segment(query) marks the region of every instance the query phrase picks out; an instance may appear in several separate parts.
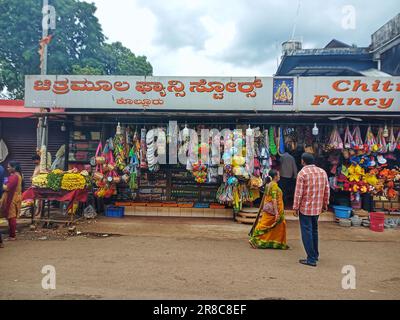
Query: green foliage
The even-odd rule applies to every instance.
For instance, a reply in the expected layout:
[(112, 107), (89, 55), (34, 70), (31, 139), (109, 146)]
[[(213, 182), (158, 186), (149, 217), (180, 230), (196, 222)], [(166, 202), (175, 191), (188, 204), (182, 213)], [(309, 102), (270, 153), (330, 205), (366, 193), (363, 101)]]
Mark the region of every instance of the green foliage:
[[(123, 75), (152, 75), (152, 67), (145, 56), (137, 57), (127, 48), (118, 42), (110, 44), (106, 44), (99, 20), (95, 17), (96, 5), (74, 0), (50, 0), (49, 4), (55, 6), (57, 17), (55, 30), (49, 30), (53, 37), (48, 47), (48, 74)], [(29, 74), (40, 74), (39, 43), (42, 36), (42, 17), (41, 8), (42, 2), (37, 0), (0, 0), (0, 92), (6, 87), (11, 97), (16, 98), (23, 98), (24, 92), (24, 75)]]

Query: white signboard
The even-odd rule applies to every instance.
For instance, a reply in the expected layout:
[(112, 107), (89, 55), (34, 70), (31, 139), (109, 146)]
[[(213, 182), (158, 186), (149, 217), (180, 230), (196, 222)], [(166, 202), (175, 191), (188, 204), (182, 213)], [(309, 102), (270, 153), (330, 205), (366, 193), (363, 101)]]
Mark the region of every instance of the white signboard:
[(299, 94), (297, 104), (300, 111), (318, 111), (355, 112), (360, 111), (383, 112), (400, 112), (400, 77), (383, 77), (379, 78), (363, 77), (314, 77), (310, 78), (306, 77), (299, 78), (298, 87)]
[(219, 78), (207, 77), (203, 78), (185, 77), (142, 77), (120, 76), (26, 76), (25, 107), (44, 107), (106, 109), (118, 109), (129, 110), (133, 109), (178, 110), (261, 110), (272, 110), (272, 91), (264, 88), (272, 88), (272, 78)]
[(238, 78), (218, 77), (144, 77), (122, 76), (44, 76), (26, 76), (25, 107), (100, 109), (118, 109), (127, 111), (137, 109), (163, 110), (252, 111), (261, 111), (350, 112), (366, 111), (371, 112), (400, 112), (400, 77), (383, 77), (379, 78), (363, 77), (281, 77), (277, 78), (267, 77)]

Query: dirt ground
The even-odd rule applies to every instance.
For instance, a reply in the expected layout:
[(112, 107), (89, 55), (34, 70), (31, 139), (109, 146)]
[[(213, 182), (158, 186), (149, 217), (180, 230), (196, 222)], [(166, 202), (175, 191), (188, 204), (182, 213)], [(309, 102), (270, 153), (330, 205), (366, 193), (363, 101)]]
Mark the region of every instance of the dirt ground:
[[(317, 268), (300, 265), (297, 259), (305, 257), (301, 242), (298, 221), (288, 221), (288, 243), (291, 247), (289, 251), (253, 250), (247, 242), (248, 225), (241, 225), (228, 220), (160, 217), (148, 218), (131, 217), (122, 219), (103, 218), (78, 224), (74, 236), (67, 236), (68, 228), (61, 228), (55, 231), (31, 231), (27, 228), (20, 231), (18, 241), (5, 243), (5, 248), (0, 249), (0, 299), (400, 299), (400, 229), (386, 229), (384, 233), (375, 233), (365, 228), (343, 228), (332, 222), (320, 222), (320, 262)], [(345, 264), (356, 267), (356, 290), (342, 290), (342, 268)], [(56, 290), (43, 290), (41, 284), (43, 275), (41, 271), (44, 265), (53, 265), (56, 270)]]

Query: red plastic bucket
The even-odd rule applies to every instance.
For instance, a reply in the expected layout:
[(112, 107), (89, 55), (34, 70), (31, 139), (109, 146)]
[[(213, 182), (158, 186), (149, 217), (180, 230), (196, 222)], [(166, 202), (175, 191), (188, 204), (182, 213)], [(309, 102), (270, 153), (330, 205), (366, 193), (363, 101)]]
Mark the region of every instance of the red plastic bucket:
[(385, 222), (384, 213), (382, 212), (371, 212), (370, 215), (370, 230), (377, 232), (383, 232), (384, 230), (384, 220)]

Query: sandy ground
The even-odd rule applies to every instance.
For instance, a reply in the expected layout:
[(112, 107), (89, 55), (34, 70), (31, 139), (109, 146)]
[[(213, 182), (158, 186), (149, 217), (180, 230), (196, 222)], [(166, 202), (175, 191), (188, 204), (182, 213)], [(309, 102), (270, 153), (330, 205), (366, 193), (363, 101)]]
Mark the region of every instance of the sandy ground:
[[(228, 220), (183, 218), (137, 218), (114, 219), (104, 218), (76, 226), (81, 235), (71, 237), (59, 236), (68, 229), (59, 230), (56, 237), (53, 231), (37, 232), (21, 231), (18, 241), (5, 243), (6, 247), (0, 250), (0, 299), (400, 299), (400, 230), (387, 230), (383, 233), (375, 233), (363, 228), (341, 228), (336, 223), (320, 222), (320, 262), (317, 268), (300, 265), (297, 260), (305, 256), (299, 237), (298, 221), (288, 221), (288, 242), (291, 247), (289, 251), (257, 250), (251, 249), (247, 242), (249, 226), (238, 224)], [(41, 284), (43, 275), (41, 271), (44, 265), (53, 265), (56, 269), (56, 290), (43, 290)], [(356, 269), (356, 290), (342, 290), (342, 267), (346, 265), (353, 265)], [(108, 237), (89, 236), (86, 232), (107, 233)]]

